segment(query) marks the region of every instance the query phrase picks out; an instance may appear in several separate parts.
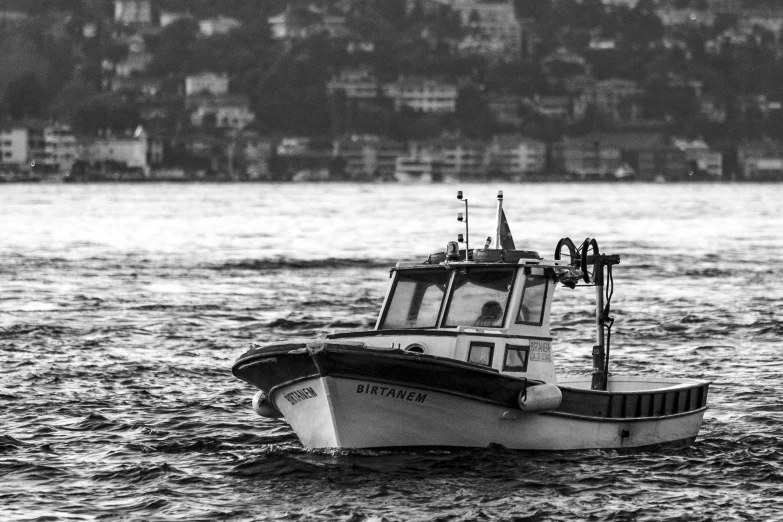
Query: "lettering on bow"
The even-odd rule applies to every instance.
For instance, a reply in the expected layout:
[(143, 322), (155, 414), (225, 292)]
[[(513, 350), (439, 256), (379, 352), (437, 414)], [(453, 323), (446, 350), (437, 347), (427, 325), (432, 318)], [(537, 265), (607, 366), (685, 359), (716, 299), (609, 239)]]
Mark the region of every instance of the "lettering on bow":
[(284, 396), (289, 403), (293, 405), (297, 403), (308, 399), (313, 398), (318, 396), (316, 392), (310, 387), (297, 390), (291, 392), (284, 395)]
[(419, 403), (424, 403), (428, 394), (399, 388), (366, 384), (357, 385), (356, 393), (361, 394), (375, 395), (392, 398), (405, 401)]

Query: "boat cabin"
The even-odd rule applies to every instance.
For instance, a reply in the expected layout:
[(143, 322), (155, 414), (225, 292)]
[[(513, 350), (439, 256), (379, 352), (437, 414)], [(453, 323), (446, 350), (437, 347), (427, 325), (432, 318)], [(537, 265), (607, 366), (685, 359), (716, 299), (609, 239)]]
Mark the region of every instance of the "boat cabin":
[[(351, 339), (372, 345), (449, 358), (487, 366), (503, 373), (554, 383), (556, 379), (551, 350), (550, 321), (550, 305), (557, 281), (579, 277), (579, 273), (565, 263), (541, 259), (536, 252), (492, 250), (484, 252), (501, 253), (498, 261), (490, 262), (460, 260), (452, 261), (433, 259), (421, 264), (399, 263), (391, 272), (390, 285), (374, 330), (329, 335), (333, 339)], [(482, 257), (474, 252), (473, 258)]]

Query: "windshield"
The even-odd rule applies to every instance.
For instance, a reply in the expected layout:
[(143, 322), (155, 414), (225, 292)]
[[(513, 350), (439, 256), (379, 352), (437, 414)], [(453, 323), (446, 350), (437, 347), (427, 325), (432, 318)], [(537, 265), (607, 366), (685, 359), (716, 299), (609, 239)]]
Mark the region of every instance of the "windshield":
[(464, 268), (458, 272), (454, 284), (454, 290), (450, 301), (444, 322), (445, 327), (467, 326), (502, 327), (509, 296), (516, 269), (512, 268)]
[(389, 303), (380, 329), (402, 329), (436, 327), (437, 318), (450, 275), (450, 271), (443, 269), (427, 269), (425, 270), (408, 270), (398, 272), (396, 284), (392, 291)]
[(543, 321), (545, 300), (548, 284), (548, 279), (543, 275), (531, 274), (526, 277), (522, 300), (517, 320), (517, 324), (523, 324), (540, 325)]

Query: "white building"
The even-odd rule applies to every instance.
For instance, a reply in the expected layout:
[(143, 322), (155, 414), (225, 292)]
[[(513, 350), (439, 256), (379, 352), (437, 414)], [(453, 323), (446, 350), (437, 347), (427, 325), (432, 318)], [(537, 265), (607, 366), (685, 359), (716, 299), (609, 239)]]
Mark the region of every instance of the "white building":
[(102, 164), (111, 163), (123, 166), (128, 169), (137, 169), (142, 171), (145, 177), (149, 177), (150, 169), (147, 159), (148, 151), (148, 136), (142, 128), (138, 127), (132, 135), (116, 136), (107, 135), (81, 143), (80, 159), (92, 164)]
[(152, 23), (152, 15), (151, 0), (115, 0), (114, 5), (114, 19), (116, 23), (125, 24), (139, 24), (148, 25)]
[(373, 135), (353, 135), (333, 141), (333, 156), (341, 158), (345, 161), (344, 169), (346, 174), (350, 179), (363, 180), (379, 177), (391, 177), (395, 171), (397, 158), (407, 153), (402, 143)]
[(403, 107), (407, 107), (415, 111), (429, 113), (452, 113), (456, 111), (456, 104), (458, 93), (456, 85), (445, 83), (430, 79), (418, 78), (402, 78), (396, 82), (383, 85), (383, 92), (385, 96), (393, 100), (395, 110), (399, 112)]
[(522, 42), (522, 27), (516, 17), (512, 0), (496, 0), (492, 1), (480, 0), (451, 0), (450, 7), (459, 13), (463, 27), (470, 29), (476, 34), (469, 39), (475, 43), (479, 34), (485, 41), (482, 47), (486, 52), (505, 52), (515, 54), (521, 50)]
[(40, 171), (57, 172), (68, 172), (77, 159), (77, 143), (70, 126), (57, 124), (42, 127), (32, 126), (28, 128), (28, 158), (32, 168)]
[(327, 93), (332, 96), (339, 91), (343, 91), (348, 99), (360, 99), (369, 100), (376, 99), (380, 93), (380, 84), (371, 72), (365, 69), (343, 70), (340, 75), (327, 82)]
[(223, 95), (228, 93), (229, 87), (229, 77), (225, 74), (218, 75), (210, 72), (205, 72), (200, 74), (186, 77), (185, 84), (185, 91), (187, 96), (198, 94), (208, 93), (214, 95)]
[(160, 14), (160, 26), (165, 27), (180, 20), (184, 19), (188, 19), (192, 18), (191, 14), (179, 12), (172, 12), (162, 11)]
[(114, 71), (117, 76), (125, 78), (129, 77), (134, 74), (144, 72), (152, 61), (154, 55), (145, 52), (143, 53), (129, 54), (125, 60), (115, 65)]
[(201, 34), (208, 37), (214, 35), (226, 34), (235, 29), (241, 27), (241, 22), (233, 18), (222, 16), (218, 16), (213, 18), (203, 20), (199, 22), (199, 29)]
[(414, 144), (410, 149), (431, 155), (438, 160), (444, 177), (451, 179), (472, 179), (484, 177), (487, 171), (487, 150), (486, 143), (482, 141), (467, 139), (457, 136), (445, 135), (439, 138), (418, 144)]
[(427, 151), (417, 150), (411, 150), (409, 154), (397, 157), (394, 173), (394, 179), (402, 183), (429, 183), (438, 181), (442, 181), (443, 177), (442, 163), (438, 157)]
[(27, 128), (23, 127), (14, 127), (10, 128), (0, 128), (0, 164), (18, 166), (26, 165), (28, 161), (29, 149), (28, 143), (29, 141), (29, 132)]
[(202, 126), (206, 124), (205, 119), (214, 117), (214, 125), (219, 128), (231, 128), (237, 130), (241, 130), (255, 119), (255, 114), (249, 110), (249, 101), (246, 95), (224, 95), (218, 96), (202, 95), (200, 96), (191, 96), (188, 100), (188, 106), (194, 109), (191, 115), (191, 123), (195, 126)]

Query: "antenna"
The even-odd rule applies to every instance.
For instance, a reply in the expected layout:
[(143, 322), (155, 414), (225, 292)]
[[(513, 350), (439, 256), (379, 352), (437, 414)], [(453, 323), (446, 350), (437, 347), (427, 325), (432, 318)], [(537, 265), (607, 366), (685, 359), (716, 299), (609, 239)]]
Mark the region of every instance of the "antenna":
[[(469, 257), (469, 241), (468, 208), (468, 198), (463, 199), (463, 195), (462, 191), (457, 191), (457, 199), (465, 202), (465, 212), (464, 219), (462, 213), (458, 213), (457, 219), (460, 223), (464, 221), (465, 227), (465, 240), (466, 248), (465, 261), (468, 261)], [(458, 237), (459, 242), (462, 242), (462, 236), (461, 233)]]

